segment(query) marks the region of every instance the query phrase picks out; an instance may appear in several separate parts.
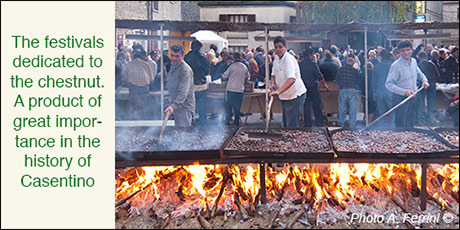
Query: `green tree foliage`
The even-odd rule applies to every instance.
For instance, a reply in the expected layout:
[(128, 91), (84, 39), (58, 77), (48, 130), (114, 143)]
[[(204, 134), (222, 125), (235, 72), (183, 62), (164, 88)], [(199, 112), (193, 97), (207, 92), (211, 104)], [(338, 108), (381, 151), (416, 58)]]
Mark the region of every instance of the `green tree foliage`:
[(298, 1), (296, 8), (298, 22), (318, 24), (345, 24), (355, 20), (362, 20), (374, 23), (397, 23), (407, 21), (407, 12), (412, 13), (414, 16), (416, 7), (415, 1)]

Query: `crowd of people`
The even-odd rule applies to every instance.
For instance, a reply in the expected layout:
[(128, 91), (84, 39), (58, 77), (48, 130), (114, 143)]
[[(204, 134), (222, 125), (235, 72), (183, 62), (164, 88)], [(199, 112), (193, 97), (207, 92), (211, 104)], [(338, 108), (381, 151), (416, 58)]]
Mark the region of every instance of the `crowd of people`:
[[(225, 48), (219, 51), (214, 44), (206, 50), (200, 41), (192, 41), (190, 52), (185, 52), (184, 47), (180, 45), (172, 45), (169, 51), (162, 54), (165, 69), (164, 78), (164, 89), (170, 90), (167, 102), (167, 111), (173, 113), (178, 125), (189, 126), (193, 123), (206, 126), (208, 119), (206, 110), (208, 83), (219, 79), (227, 83), (225, 97), (225, 114), (222, 121), (230, 125), (233, 116), (233, 124), (239, 126), (240, 114), (245, 82), (250, 81), (254, 82), (255, 88), (265, 88), (266, 65), (268, 65), (270, 80), (270, 96), (278, 96), (281, 102), (283, 127), (299, 127), (302, 119), (305, 127), (313, 127), (311, 108), (314, 115), (314, 125), (318, 127), (324, 126), (321, 97), (318, 84), (329, 91), (328, 82), (335, 82), (338, 87), (338, 125), (344, 127), (357, 128), (358, 94), (361, 94), (362, 106), (367, 102), (370, 122), (416, 92), (421, 87), (425, 88), (399, 107), (385, 119), (381, 119), (377, 125), (385, 127), (408, 127), (438, 123), (433, 113), (436, 94), (436, 83), (458, 83), (458, 47), (453, 46), (447, 47), (430, 44), (420, 44), (414, 50), (411, 41), (402, 41), (395, 47), (385, 48), (381, 46), (371, 47), (367, 52), (369, 59), (365, 64), (365, 51), (352, 49), (349, 45), (345, 50), (333, 45), (327, 48), (322, 47), (317, 49), (307, 48), (297, 54), (287, 48), (285, 39), (279, 35), (274, 41), (275, 48), (266, 52), (261, 46), (252, 49), (248, 48), (243, 52), (238, 52)], [(160, 62), (160, 51), (154, 50), (147, 54), (141, 44), (134, 42), (131, 50), (122, 46), (118, 47), (116, 58), (116, 87), (124, 86), (129, 88), (129, 97), (135, 111), (140, 114), (149, 113), (146, 106), (149, 91), (155, 91), (161, 89)], [(367, 64), (367, 83), (368, 97), (365, 96), (365, 68)], [(216, 118), (216, 114), (211, 114), (210, 120)], [(348, 112), (348, 125), (345, 119)], [(268, 63), (264, 60), (268, 54)]]

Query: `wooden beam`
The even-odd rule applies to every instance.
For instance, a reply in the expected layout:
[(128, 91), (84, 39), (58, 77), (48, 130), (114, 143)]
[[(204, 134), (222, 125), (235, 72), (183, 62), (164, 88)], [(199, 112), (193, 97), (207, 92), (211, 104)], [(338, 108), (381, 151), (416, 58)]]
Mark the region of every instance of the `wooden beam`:
[(422, 34), (404, 35), (388, 35), (387, 38), (389, 40), (395, 40), (412, 39), (420, 39), (439, 38), (447, 38), (451, 37), (451, 34), (449, 33), (445, 33), (441, 34)]
[[(321, 42), (322, 40), (321, 38), (317, 38), (299, 37), (283, 37), (289, 42)], [(254, 37), (255, 41), (265, 41), (265, 37)], [(269, 36), (267, 40), (271, 42), (274, 41), (275, 37)]]
[[(141, 35), (127, 34), (126, 37), (126, 39), (145, 40), (160, 40), (161, 38), (161, 36), (153, 35)], [(197, 39), (194, 37), (175, 36), (163, 36), (163, 40), (172, 41), (193, 41)]]

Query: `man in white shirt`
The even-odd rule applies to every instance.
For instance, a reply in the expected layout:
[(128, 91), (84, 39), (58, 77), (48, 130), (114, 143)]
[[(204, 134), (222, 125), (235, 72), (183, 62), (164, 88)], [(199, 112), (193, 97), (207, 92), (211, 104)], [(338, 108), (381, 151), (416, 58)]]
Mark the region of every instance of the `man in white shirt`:
[(296, 59), (292, 55), (287, 52), (286, 41), (283, 37), (279, 36), (274, 39), (275, 52), (276, 54), (273, 64), (271, 81), (272, 83), (270, 96), (278, 95), (281, 102), (283, 114), (283, 126), (287, 128), (299, 128), (299, 120), (300, 112), (303, 106), (306, 96), (306, 92), (307, 90), (301, 78), (299, 65)]

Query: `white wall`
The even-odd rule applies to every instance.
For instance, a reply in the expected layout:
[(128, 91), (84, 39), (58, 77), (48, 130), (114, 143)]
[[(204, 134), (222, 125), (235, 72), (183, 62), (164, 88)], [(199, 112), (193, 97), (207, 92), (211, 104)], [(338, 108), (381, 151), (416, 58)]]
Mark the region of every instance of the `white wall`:
[[(202, 15), (200, 15), (201, 21), (219, 21), (219, 15), (224, 14), (252, 14), (256, 15), (256, 22), (263, 23), (289, 23), (289, 18), (296, 15), (295, 9), (287, 6), (241, 6), (237, 7), (227, 6), (202, 6), (200, 10)], [(265, 48), (265, 42), (257, 42), (254, 40), (254, 36), (264, 36), (264, 31), (250, 31), (246, 32), (221, 32), (218, 34), (229, 41), (229, 46), (248, 46), (251, 48), (255, 48), (262, 44)], [(277, 35), (285, 36), (285, 33), (280, 31), (272, 31), (269, 36), (279, 36)], [(236, 36), (241, 37), (248, 37), (241, 39), (231, 39)], [(273, 42), (269, 42), (269, 47), (273, 49)]]

